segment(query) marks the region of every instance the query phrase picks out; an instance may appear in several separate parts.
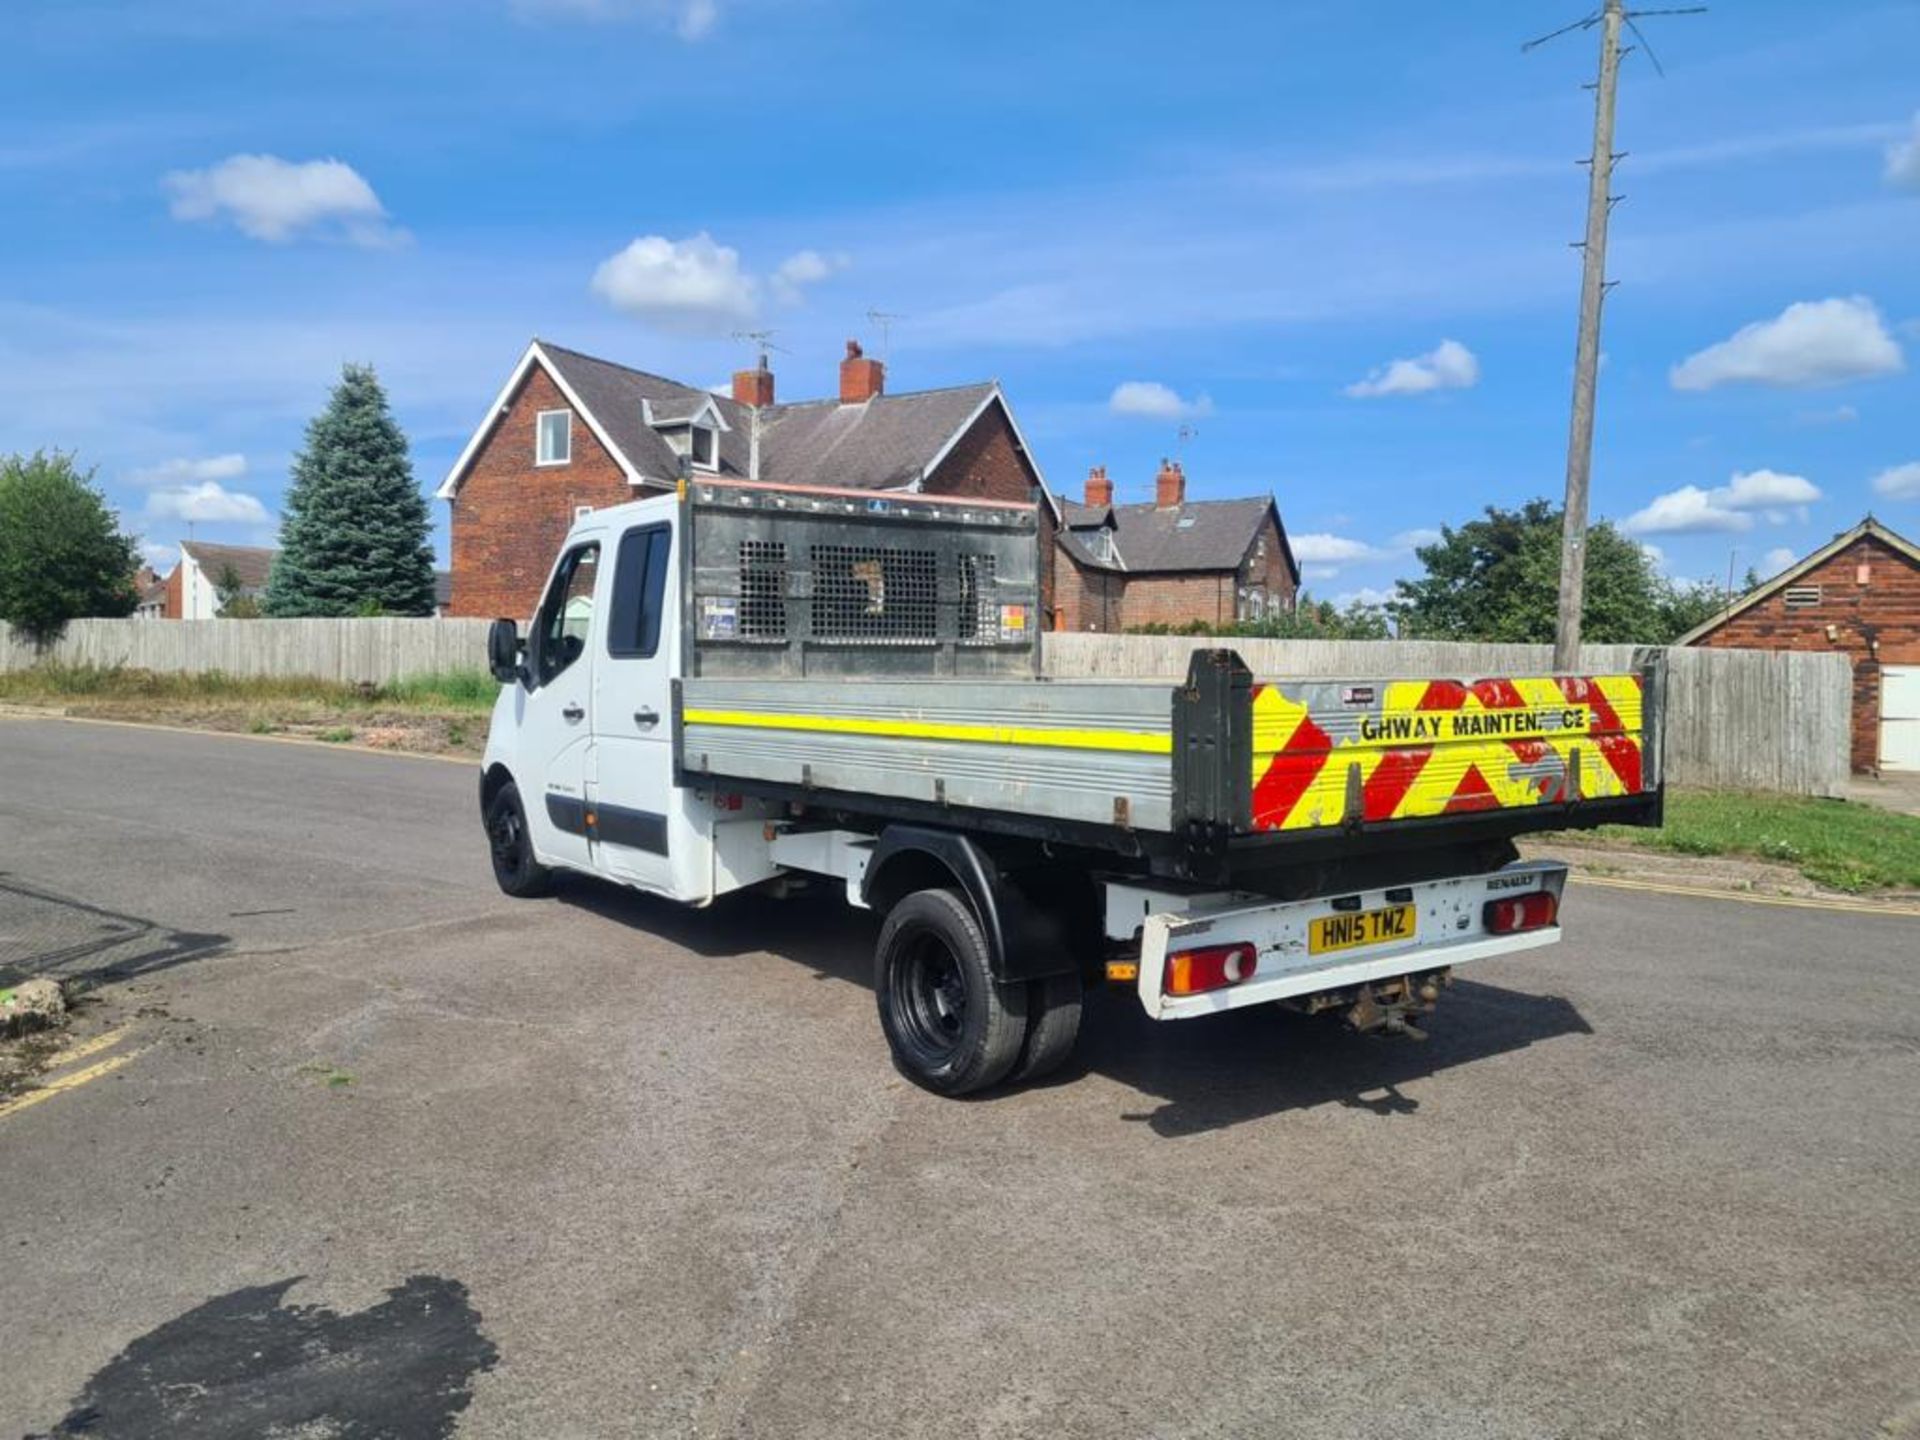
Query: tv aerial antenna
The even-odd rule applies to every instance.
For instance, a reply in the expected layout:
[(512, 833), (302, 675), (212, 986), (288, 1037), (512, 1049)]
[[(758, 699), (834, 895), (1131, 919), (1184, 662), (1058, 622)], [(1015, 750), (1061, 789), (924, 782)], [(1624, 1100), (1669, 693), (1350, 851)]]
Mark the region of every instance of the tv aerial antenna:
[(757, 353), (761, 368), (766, 368), (769, 351), (776, 351), (784, 354), (791, 353), (787, 348), (774, 344), (772, 337), (780, 332), (773, 329), (762, 329), (758, 330), (738, 330), (731, 332), (731, 338), (737, 341), (751, 341)]
[(871, 307), (866, 313), (867, 321), (878, 328), (881, 334), (881, 359), (883, 365), (887, 363), (890, 355), (890, 334), (893, 323), (909, 318), (902, 313), (886, 311)]

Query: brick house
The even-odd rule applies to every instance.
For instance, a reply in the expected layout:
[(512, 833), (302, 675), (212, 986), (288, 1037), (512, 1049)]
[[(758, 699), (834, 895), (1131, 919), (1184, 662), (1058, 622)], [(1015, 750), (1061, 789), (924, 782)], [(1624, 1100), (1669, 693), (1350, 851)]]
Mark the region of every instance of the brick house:
[(1062, 560), (1056, 565), (1054, 629), (1113, 632), (1155, 624), (1179, 627), (1194, 622), (1224, 625), (1293, 609), (1301, 576), (1272, 496), (1198, 502), (1186, 499), (1186, 478), (1179, 463), (1162, 460), (1152, 503), (1116, 505), (1104, 465), (1091, 469), (1082, 503), (1066, 503), (1057, 545)]
[[(436, 494), (451, 507), (451, 616), (529, 616), (557, 551), (580, 510), (610, 506), (676, 486), (681, 470), (779, 483), (1041, 501), (1047, 558), (1059, 513), (997, 381), (888, 395), (883, 365), (849, 340), (835, 398), (777, 404), (774, 377), (766, 362), (734, 374), (730, 395), (721, 395), (537, 340), (528, 347)], [(1052, 565), (1042, 563), (1042, 604), (1051, 605)]]
[(238, 594), (258, 600), (264, 591), (277, 550), (271, 548), (232, 546), (192, 540), (180, 542), (180, 559), (165, 581), (159, 617), (170, 620), (217, 618), (220, 608), (218, 589), (222, 576), (230, 569), (239, 583)]
[(1680, 645), (1843, 652), (1853, 661), (1852, 762), (1855, 771), (1920, 771), (1920, 548), (1870, 517), (1747, 594), (1676, 642)]

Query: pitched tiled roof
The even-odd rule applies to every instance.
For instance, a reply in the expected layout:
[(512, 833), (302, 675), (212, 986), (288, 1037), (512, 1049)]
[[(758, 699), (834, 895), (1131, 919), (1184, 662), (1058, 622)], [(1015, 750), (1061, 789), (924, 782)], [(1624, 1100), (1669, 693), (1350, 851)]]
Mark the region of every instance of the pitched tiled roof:
[(274, 560), (278, 553), (277, 549), (224, 545), (195, 540), (180, 542), (182, 553), (193, 558), (210, 584), (218, 585), (225, 570), (230, 566), (238, 577), (243, 591), (258, 591), (264, 589)]
[(1672, 642), (1676, 646), (1690, 645), (1716, 630), (1736, 616), (1776, 594), (1862, 537), (1876, 539), (1916, 565), (1920, 565), (1920, 546), (1888, 528), (1870, 515), (1852, 528), (1835, 536), (1831, 541), (1734, 600), (1725, 608)]
[(832, 485), (853, 488), (897, 488), (917, 480), (960, 429), (997, 390), (991, 382), (877, 397), (856, 405), (823, 400), (769, 407), (762, 412), (761, 478), (770, 482)]
[[(1131, 572), (1185, 572), (1231, 570), (1240, 566), (1254, 542), (1273, 500), (1265, 496), (1213, 501), (1188, 501), (1177, 507), (1162, 508), (1150, 503), (1095, 507), (1071, 503), (1064, 506), (1068, 540), (1087, 563), (1102, 564), (1094, 537), (1105, 524), (1112, 523), (1119, 567)], [(1287, 543), (1282, 529), (1281, 544)]]
[[(864, 403), (846, 404), (830, 399), (775, 405), (756, 411), (725, 396), (539, 340), (537, 348), (626, 462), (642, 478), (665, 482), (678, 475), (679, 455), (643, 417), (643, 400), (656, 420), (683, 420), (711, 400), (727, 425), (718, 435), (719, 472), (742, 479), (751, 473), (757, 424), (760, 479), (771, 482), (876, 489), (905, 487), (915, 481), (941, 457), (969, 420), (1000, 392), (993, 382), (873, 397)], [(440, 492), (445, 496), (462, 475), (460, 463)]]

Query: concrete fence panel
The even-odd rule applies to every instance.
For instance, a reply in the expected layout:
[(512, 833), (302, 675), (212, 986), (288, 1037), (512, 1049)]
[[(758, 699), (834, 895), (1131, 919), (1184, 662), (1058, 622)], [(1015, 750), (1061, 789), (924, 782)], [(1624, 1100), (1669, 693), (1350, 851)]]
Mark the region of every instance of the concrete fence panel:
[[(1673, 783), (1843, 796), (1849, 775), (1851, 664), (1844, 655), (1710, 649), (1669, 650), (1667, 765)], [(46, 656), (61, 663), (178, 672), (222, 671), (234, 675), (309, 676), (338, 682), (383, 684), (423, 674), (484, 668), (487, 621), (381, 618), (211, 621), (80, 620), (73, 623)], [(1121, 635), (1059, 634), (1045, 637), (1045, 673), (1061, 677), (1183, 677), (1191, 650), (1225, 643), (1238, 650), (1257, 675), (1280, 677), (1457, 677), (1550, 672), (1551, 647), (1423, 641), (1309, 641)], [(1583, 652), (1583, 670), (1606, 671), (1628, 668), (1634, 646), (1589, 646)], [(34, 664), (35, 651), (0, 628), (0, 670)]]
[[(1667, 776), (1675, 784), (1766, 790), (1830, 797), (1845, 795), (1850, 767), (1851, 662), (1841, 654), (1719, 649), (1668, 650)], [(1551, 646), (1427, 641), (1317, 641), (1066, 634), (1048, 636), (1043, 660), (1047, 673), (1063, 677), (1146, 675), (1173, 680), (1184, 676), (1191, 651), (1221, 644), (1234, 647), (1257, 675), (1306, 678), (1453, 677), (1551, 673)], [(1581, 669), (1593, 673), (1628, 669), (1636, 647), (1597, 645), (1583, 648)]]

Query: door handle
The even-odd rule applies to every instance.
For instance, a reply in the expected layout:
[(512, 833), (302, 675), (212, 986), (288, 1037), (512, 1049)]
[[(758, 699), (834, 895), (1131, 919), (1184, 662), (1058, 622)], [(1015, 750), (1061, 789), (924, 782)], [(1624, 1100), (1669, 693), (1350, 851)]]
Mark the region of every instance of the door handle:
[(658, 712), (650, 707), (644, 707), (634, 712), (635, 724), (644, 729), (649, 729), (657, 725), (659, 718)]
[(564, 719), (571, 723), (576, 723), (584, 719), (586, 711), (579, 703), (575, 702), (564, 707), (561, 712)]

